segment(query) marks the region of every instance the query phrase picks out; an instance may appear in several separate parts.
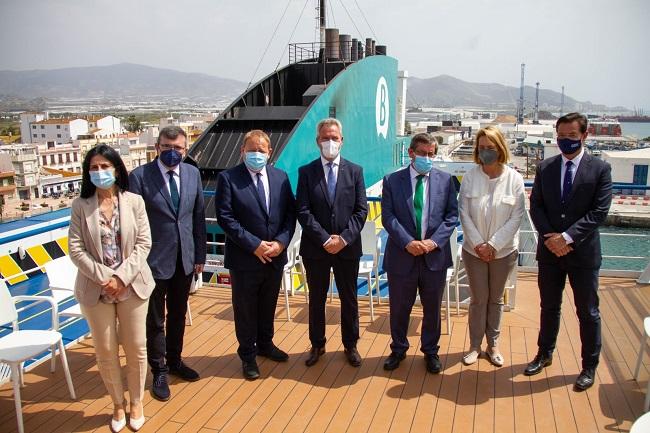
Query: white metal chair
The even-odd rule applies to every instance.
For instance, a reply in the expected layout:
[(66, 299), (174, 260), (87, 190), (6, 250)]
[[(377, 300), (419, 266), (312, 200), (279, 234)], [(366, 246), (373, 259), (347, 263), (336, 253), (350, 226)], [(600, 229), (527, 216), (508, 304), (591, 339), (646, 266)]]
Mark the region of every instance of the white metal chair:
[[(302, 277), (303, 281), (306, 281), (305, 275), (305, 271), (300, 260), (300, 241), (301, 231), (298, 225), (287, 247), (287, 263), (282, 271), (282, 290), (284, 293), (284, 304), (287, 311), (287, 321), (291, 321), (291, 311), (289, 307), (289, 294), (293, 295), (293, 274), (294, 276), (296, 266), (300, 266), (300, 270), (298, 271)], [(305, 299), (309, 304), (309, 297), (307, 293), (306, 283), (304, 289), (305, 295)]]
[[(54, 300), (59, 304), (66, 302), (74, 298), (74, 286), (78, 270), (76, 266), (71, 261), (70, 257), (66, 255), (48, 262), (44, 264), (44, 269), (47, 275), (49, 282), (49, 287), (52, 293)], [(57, 316), (64, 317), (83, 317), (78, 303), (75, 304), (59, 312)]]
[[(13, 332), (0, 338), (0, 361), (9, 365), (11, 369), (11, 379), (13, 383), (14, 396), (18, 428), (19, 433), (24, 433), (20, 387), (24, 386), (23, 369), (24, 362), (48, 350), (52, 351), (51, 371), (54, 372), (56, 351), (58, 347), (71, 399), (76, 399), (75, 393), (68, 365), (61, 333), (58, 330), (57, 302), (52, 297), (42, 296), (11, 296), (4, 280), (0, 280), (0, 324), (12, 323)], [(19, 330), (18, 315), (15, 304), (20, 301), (46, 302), (51, 304), (53, 330)]]
[(458, 281), (459, 259), (462, 246), (457, 243), (457, 228), (455, 228), (449, 240), (450, 244), (452, 259), (452, 267), (447, 269), (445, 288), (447, 333), (448, 335), (451, 332), (450, 323), (450, 287), (452, 279), (454, 280), (455, 291), (457, 307), (457, 313), (458, 315), (459, 303), (459, 286)]
[[(641, 341), (635, 372), (634, 377), (638, 382), (638, 378), (646, 345), (648, 337), (650, 337), (650, 315), (644, 319), (644, 335)], [(648, 383), (644, 405), (644, 412), (648, 412), (650, 409), (650, 377)]]
[[(308, 288), (304, 264), (300, 255), (300, 250), (302, 230), (301, 226), (297, 224), (294, 236), (297, 237), (297, 241), (294, 243), (293, 250), (293, 261), (294, 265), (292, 269), (298, 269), (299, 274), (302, 279), (303, 283), (303, 292), (305, 297), (305, 301), (308, 305), (309, 301), (308, 292)], [(290, 289), (291, 296), (295, 295), (294, 294), (294, 288), (292, 283)]]
[[(371, 221), (366, 221), (360, 235), (362, 243), (362, 252), (363, 256), (372, 256), (372, 260), (360, 260), (358, 278), (365, 278), (367, 281), (368, 289), (369, 303), (371, 318), (374, 322), (374, 309), (373, 290), (377, 291), (378, 303), (381, 303), (380, 299), (379, 272), (378, 268), (381, 248), (381, 238), (377, 235), (375, 222)], [(333, 286), (334, 278), (333, 271), (330, 271), (330, 302), (333, 302)], [(373, 288), (373, 272), (374, 273), (374, 290)]]

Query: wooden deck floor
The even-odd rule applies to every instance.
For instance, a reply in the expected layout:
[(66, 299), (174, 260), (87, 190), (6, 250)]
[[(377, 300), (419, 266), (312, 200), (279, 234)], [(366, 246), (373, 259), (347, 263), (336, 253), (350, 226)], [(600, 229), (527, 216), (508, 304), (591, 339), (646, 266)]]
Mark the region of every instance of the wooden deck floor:
[[(570, 288), (565, 293), (562, 325), (553, 365), (531, 379), (521, 374), (528, 360), (535, 354), (539, 312), (535, 274), (519, 276), (517, 309), (504, 314), (501, 342), (507, 365), (496, 369), (484, 359), (467, 368), (460, 363), (468, 340), (467, 313), (452, 314), (452, 333), (441, 338), (441, 358), (445, 371), (439, 375), (427, 375), (418, 345), (422, 311), (416, 306), (409, 335), (412, 347), (401, 367), (390, 374), (381, 368), (389, 350), (388, 305), (377, 306), (375, 322), (370, 322), (367, 301), (361, 301), (361, 338), (357, 347), (365, 360), (360, 368), (352, 368), (345, 362), (340, 341), (339, 310), (337, 301), (327, 307), (327, 353), (316, 366), (308, 368), (303, 364), (309, 347), (307, 312), (302, 295), (292, 298), (293, 322), (286, 322), (284, 306), (277, 309), (275, 343), (290, 354), (289, 362), (279, 364), (260, 359), (262, 379), (251, 383), (243, 380), (238, 358), (229, 290), (205, 288), (191, 298), (194, 324), (186, 330), (184, 356), (187, 363), (200, 371), (202, 379), (194, 384), (171, 379), (172, 398), (166, 404), (145, 396), (146, 423), (142, 432), (282, 432), (459, 432), (531, 432), (544, 433), (628, 431), (633, 421), (641, 414), (646, 382), (650, 371), (650, 347), (646, 351), (639, 385), (632, 377), (642, 334), (642, 318), (650, 314), (650, 287), (637, 286), (632, 280), (601, 278), (601, 309), (603, 321), (603, 351), (595, 387), (581, 394), (571, 390), (580, 368), (580, 346), (577, 320), (572, 304)], [(39, 366), (26, 375), (23, 402), (26, 432), (107, 432), (111, 405), (97, 370), (91, 339), (85, 341), (67, 351), (78, 399), (70, 401), (60, 366), (54, 375), (49, 374), (49, 364)], [(0, 432), (16, 431), (11, 387), (7, 384), (0, 389)]]

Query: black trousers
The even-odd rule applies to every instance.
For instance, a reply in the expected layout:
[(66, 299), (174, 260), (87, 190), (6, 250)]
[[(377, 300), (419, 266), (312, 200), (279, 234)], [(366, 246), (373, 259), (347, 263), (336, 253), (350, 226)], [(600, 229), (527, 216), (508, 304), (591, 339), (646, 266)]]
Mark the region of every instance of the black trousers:
[(282, 271), (266, 265), (263, 271), (254, 271), (230, 270), (232, 290), (232, 301), (234, 313), (236, 335), (239, 345), (237, 352), (242, 361), (251, 362), (255, 360), (258, 349), (263, 350), (271, 347), (274, 333), (274, 321), (276, 306), (282, 278)]
[(420, 296), (423, 312), (423, 318), (421, 328), (421, 351), (426, 354), (431, 355), (437, 354), (439, 349), (439, 341), (441, 333), (441, 302), (444, 290), (447, 270), (433, 271), (428, 269), (423, 256), (417, 256), (415, 270), (411, 274), (399, 275), (392, 273), (387, 273), (389, 290), (390, 324), (392, 341), (390, 346), (392, 351), (401, 354), (405, 353), (409, 347), (407, 336), (411, 312), (418, 292)]
[(580, 337), (582, 345), (581, 355), (583, 368), (594, 368), (598, 365), (601, 346), (601, 327), (599, 310), (598, 283), (598, 269), (588, 269), (571, 267), (562, 259), (559, 264), (538, 263), (538, 284), (540, 292), (541, 304), (540, 329), (538, 340), (539, 352), (550, 356), (555, 348), (561, 317), (561, 309), (562, 297), (567, 275), (573, 292), (576, 310), (579, 321)]
[(169, 279), (155, 279), (156, 284), (150, 298), (146, 322), (147, 354), (149, 364), (154, 374), (167, 373), (169, 365), (177, 365), (181, 360), (188, 297), (193, 274), (185, 275), (180, 255), (177, 260), (175, 274)]
[(326, 342), (325, 331), (325, 307), (330, 281), (330, 269), (333, 269), (336, 284), (341, 304), (341, 323), (342, 341), (345, 348), (355, 348), (359, 337), (359, 318), (357, 296), (357, 283), (359, 267), (359, 259), (349, 260), (341, 259), (333, 254), (329, 259), (302, 259), (305, 267), (309, 292), (309, 337), (313, 347), (324, 347)]

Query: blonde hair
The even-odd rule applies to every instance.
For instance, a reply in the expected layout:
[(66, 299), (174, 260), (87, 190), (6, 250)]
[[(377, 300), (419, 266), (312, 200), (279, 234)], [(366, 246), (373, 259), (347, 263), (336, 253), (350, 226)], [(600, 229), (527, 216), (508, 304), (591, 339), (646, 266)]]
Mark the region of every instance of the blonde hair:
[(480, 138), (485, 137), (496, 146), (498, 157), (498, 163), (505, 164), (510, 161), (510, 153), (505, 138), (500, 130), (494, 126), (487, 126), (479, 130), (476, 136), (473, 157), (474, 162), (478, 164), (482, 164), (479, 158), (478, 145)]
[(271, 143), (269, 137), (264, 131), (257, 129), (256, 130), (252, 130), (245, 134), (244, 138), (243, 136), (242, 146), (246, 146), (245, 145), (247, 141), (248, 140), (252, 138), (257, 138), (265, 140), (270, 147)]

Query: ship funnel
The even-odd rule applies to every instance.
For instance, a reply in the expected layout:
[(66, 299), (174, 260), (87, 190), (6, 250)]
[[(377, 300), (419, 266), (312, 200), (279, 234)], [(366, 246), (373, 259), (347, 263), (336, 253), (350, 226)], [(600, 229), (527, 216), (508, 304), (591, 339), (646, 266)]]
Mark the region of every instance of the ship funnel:
[(351, 48), (352, 40), (351, 35), (341, 34), (340, 36), (339, 34), (340, 56), (341, 60), (349, 62), (351, 59)]
[(366, 57), (373, 55), (372, 44), (372, 39), (370, 38), (366, 38), (365, 49)]
[(371, 53), (372, 55), (376, 55), (376, 43), (374, 39), (372, 40), (371, 41)]
[(358, 41), (357, 56), (358, 60), (362, 60), (364, 57), (364, 52), (363, 43), (362, 41)]
[(325, 58), (328, 60), (336, 60), (340, 58), (339, 30), (335, 28), (327, 28), (325, 33), (326, 33)]
[(357, 39), (353, 38), (351, 42), (351, 52), (350, 61), (355, 62), (359, 59), (358, 54), (359, 43)]
[(387, 46), (385, 45), (376, 45), (375, 50), (375, 54), (378, 55), (387, 55)]

